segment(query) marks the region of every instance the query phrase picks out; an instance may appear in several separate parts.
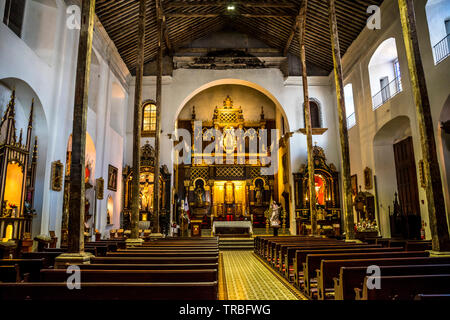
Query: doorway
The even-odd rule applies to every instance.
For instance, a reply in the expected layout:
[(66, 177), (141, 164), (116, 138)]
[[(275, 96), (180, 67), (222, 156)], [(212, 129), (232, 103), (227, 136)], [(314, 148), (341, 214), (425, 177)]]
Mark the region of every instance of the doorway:
[(394, 151), (395, 166), (397, 182), (398, 197), (400, 205), (401, 224), (399, 232), (403, 238), (412, 239), (420, 239), (420, 233), (421, 223), (419, 198), (416, 168), (412, 138), (411, 136), (393, 145)]

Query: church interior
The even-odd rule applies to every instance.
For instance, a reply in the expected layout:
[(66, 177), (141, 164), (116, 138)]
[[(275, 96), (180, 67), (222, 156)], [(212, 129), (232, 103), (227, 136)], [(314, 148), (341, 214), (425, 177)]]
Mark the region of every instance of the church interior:
[(157, 300), (450, 300), (450, 0), (0, 0), (0, 289), (0, 301)]

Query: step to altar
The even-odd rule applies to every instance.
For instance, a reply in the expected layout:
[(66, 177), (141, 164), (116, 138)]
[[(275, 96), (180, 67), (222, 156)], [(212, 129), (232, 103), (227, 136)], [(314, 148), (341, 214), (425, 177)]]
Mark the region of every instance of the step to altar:
[(236, 237), (236, 238), (225, 237), (219, 236), (219, 249), (222, 250), (253, 250), (254, 248), (254, 242), (253, 238), (240, 238)]

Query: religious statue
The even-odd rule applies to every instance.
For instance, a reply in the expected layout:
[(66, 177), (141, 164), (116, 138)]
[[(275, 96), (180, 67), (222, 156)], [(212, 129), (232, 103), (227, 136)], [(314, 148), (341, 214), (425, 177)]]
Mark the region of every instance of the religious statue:
[(280, 228), (279, 210), (280, 208), (274, 200), (271, 207), (272, 211), (270, 219), (270, 225), (274, 230), (274, 236), (277, 236), (278, 234), (278, 228)]
[(228, 204), (233, 204), (235, 200), (234, 193), (234, 184), (230, 181), (229, 181), (225, 183), (225, 203)]
[(85, 183), (88, 183), (90, 181), (91, 169), (91, 162), (88, 160), (85, 167)]
[(259, 206), (263, 204), (263, 189), (260, 182), (259, 184), (258, 182), (260, 181), (258, 180), (257, 184), (256, 182), (255, 192), (256, 204), (257, 205)]
[(150, 197), (150, 185), (148, 181), (147, 179), (144, 185), (141, 190), (140, 194), (141, 202), (141, 210), (148, 211), (149, 211)]
[(194, 191), (195, 199), (195, 203), (196, 207), (204, 207), (205, 191), (203, 187), (203, 182), (202, 180), (198, 180), (196, 184), (196, 187)]
[(107, 225), (111, 224), (111, 219), (109, 210), (107, 208), (106, 223)]

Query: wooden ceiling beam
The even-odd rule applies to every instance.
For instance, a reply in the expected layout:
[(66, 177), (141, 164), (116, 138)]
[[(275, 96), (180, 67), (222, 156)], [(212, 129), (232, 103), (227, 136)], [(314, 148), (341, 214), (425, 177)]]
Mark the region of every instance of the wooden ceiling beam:
[[(227, 15), (219, 13), (168, 13), (165, 15), (169, 18), (215, 18), (221, 16), (227, 16)], [(282, 14), (257, 14), (244, 13), (240, 14), (234, 14), (231, 16), (240, 16), (248, 18), (289, 18), (293, 17), (292, 15)]]
[[(231, 4), (229, 1), (217, 1), (211, 2), (197, 1), (185, 2), (180, 1), (176, 2), (167, 3), (166, 8), (180, 8), (203, 7), (218, 7), (225, 6)], [(249, 7), (274, 8), (296, 8), (296, 5), (293, 3), (275, 3), (277, 2), (269, 3), (264, 3), (252, 1), (248, 2), (249, 1), (233, 1), (232, 4), (239, 6)]]
[(300, 22), (300, 18), (302, 13), (302, 11), (300, 8), (298, 15), (297, 15), (293, 24), (284, 48), (283, 51), (283, 56), (286, 56), (288, 52), (291, 45), (293, 39), (298, 28)]
[(156, 5), (157, 19), (161, 19), (161, 25), (164, 41), (169, 54), (171, 57), (173, 54), (173, 49), (172, 45), (170, 41), (167, 24), (166, 21), (166, 17), (164, 13), (164, 10), (162, 6), (162, 0), (157, 0), (154, 2), (158, 5)]

